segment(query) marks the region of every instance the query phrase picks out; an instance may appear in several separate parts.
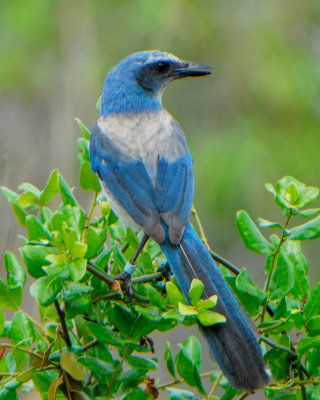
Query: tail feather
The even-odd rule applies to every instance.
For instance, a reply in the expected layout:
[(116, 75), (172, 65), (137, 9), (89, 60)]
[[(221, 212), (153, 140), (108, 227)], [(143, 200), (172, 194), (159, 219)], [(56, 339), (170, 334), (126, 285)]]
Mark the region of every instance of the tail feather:
[(161, 245), (162, 250), (168, 261), (172, 271), (184, 296), (189, 300), (188, 293), (192, 279), (201, 279), (205, 286), (203, 297), (207, 298), (215, 294), (219, 297), (215, 310), (226, 317), (226, 323), (217, 324), (212, 326), (206, 327), (199, 324), (200, 330), (208, 342), (211, 354), (231, 384), (237, 388), (248, 391), (265, 386), (268, 382), (268, 376), (265, 370), (261, 350), (256, 339), (256, 333), (248, 322), (248, 316), (231, 291), (206, 248), (190, 224), (188, 222), (180, 245), (173, 245), (167, 238)]

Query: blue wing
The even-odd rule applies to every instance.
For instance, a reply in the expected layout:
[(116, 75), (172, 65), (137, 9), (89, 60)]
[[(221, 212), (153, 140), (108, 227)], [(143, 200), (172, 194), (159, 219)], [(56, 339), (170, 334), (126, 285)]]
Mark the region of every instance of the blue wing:
[(90, 138), (90, 158), (92, 170), (97, 173), (104, 184), (118, 202), (137, 223), (144, 228), (147, 233), (156, 228), (160, 229), (160, 218), (158, 210), (156, 208), (155, 191), (148, 173), (143, 163), (129, 157), (116, 148), (110, 139), (102, 133), (98, 125), (95, 125)]
[(164, 232), (160, 223), (165, 223), (168, 227), (169, 236), (171, 243), (179, 243), (184, 231), (185, 225), (189, 217), (192, 202), (193, 190), (192, 160), (186, 144), (184, 136), (178, 124), (173, 128), (178, 128), (175, 144), (176, 150), (172, 150), (173, 146), (168, 146), (168, 154), (164, 151), (154, 155), (156, 162), (148, 163), (138, 157), (131, 157), (117, 146), (112, 139), (102, 132), (98, 124), (93, 129), (90, 141), (90, 158), (93, 171), (97, 173), (107, 189), (132, 218), (152, 237), (160, 243), (164, 238)]
[(180, 242), (184, 229), (189, 217), (193, 196), (193, 182), (192, 159), (188, 151), (185, 155), (173, 162), (169, 162), (165, 157), (159, 157), (158, 162), (158, 167), (156, 185), (156, 204), (157, 208), (161, 214), (161, 218), (165, 222), (169, 229), (169, 237), (171, 242), (176, 244)]

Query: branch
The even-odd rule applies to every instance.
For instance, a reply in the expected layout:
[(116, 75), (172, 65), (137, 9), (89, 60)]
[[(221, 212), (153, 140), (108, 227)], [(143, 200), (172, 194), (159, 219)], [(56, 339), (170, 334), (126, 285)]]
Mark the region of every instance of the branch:
[(72, 347), (72, 343), (69, 334), (65, 319), (65, 314), (61, 309), (57, 300), (55, 300), (54, 303), (54, 305), (60, 321), (62, 332), (62, 336), (67, 346), (68, 347)]

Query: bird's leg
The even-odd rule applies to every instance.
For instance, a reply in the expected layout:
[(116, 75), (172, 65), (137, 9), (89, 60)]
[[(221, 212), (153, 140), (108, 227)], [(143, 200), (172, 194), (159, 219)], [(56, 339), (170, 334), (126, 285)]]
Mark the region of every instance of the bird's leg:
[(132, 283), (131, 278), (131, 276), (135, 269), (135, 263), (138, 257), (145, 245), (149, 237), (145, 232), (144, 235), (137, 248), (133, 256), (130, 261), (126, 265), (123, 272), (119, 275), (115, 277), (116, 280), (120, 280), (123, 281), (123, 288), (125, 292), (128, 296), (130, 301), (133, 299), (134, 295)]
[(161, 272), (162, 276), (157, 280), (162, 280), (164, 277), (165, 281), (170, 281), (171, 279), (172, 271), (171, 273), (170, 267), (167, 261), (166, 263), (158, 267), (157, 272)]

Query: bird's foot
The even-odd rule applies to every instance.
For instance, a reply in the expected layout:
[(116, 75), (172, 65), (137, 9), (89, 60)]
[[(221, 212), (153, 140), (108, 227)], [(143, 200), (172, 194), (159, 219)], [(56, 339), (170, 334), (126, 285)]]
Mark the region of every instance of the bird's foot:
[(172, 274), (168, 263), (166, 263), (162, 265), (157, 269), (157, 272), (161, 272), (162, 273), (162, 277), (157, 280), (160, 280), (165, 279), (165, 281), (170, 281), (171, 279), (171, 274)]
[(125, 271), (124, 270), (121, 274), (114, 277), (115, 280), (122, 281), (122, 286), (121, 284), (124, 293), (127, 297), (126, 302), (128, 303), (132, 301), (134, 297), (134, 293), (133, 289), (132, 280), (131, 274)]

